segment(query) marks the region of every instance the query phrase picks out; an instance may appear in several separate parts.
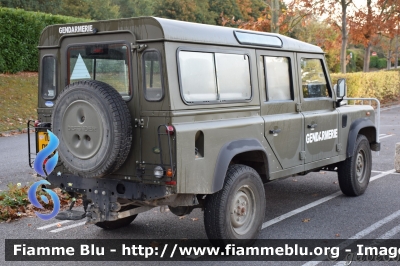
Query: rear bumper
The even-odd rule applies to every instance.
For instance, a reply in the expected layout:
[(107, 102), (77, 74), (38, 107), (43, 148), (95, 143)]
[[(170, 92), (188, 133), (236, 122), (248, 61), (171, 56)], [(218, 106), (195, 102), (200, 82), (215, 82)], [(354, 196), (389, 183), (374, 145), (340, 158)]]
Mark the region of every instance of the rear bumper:
[(111, 197), (142, 201), (149, 201), (165, 197), (170, 194), (166, 186), (154, 185), (145, 184), (122, 180), (99, 178), (85, 178), (69, 174), (62, 174), (54, 172), (48, 176), (47, 179), (52, 185), (52, 187), (58, 187), (70, 192), (74, 192), (86, 195), (88, 199), (94, 200), (100, 197)]
[(139, 206), (142, 205), (151, 205), (151, 203), (160, 199), (164, 198), (170, 194), (166, 186), (152, 185), (130, 182), (124, 180), (120, 180), (99, 178), (85, 178), (68, 174), (54, 173), (54, 172), (48, 176), (47, 179), (51, 184), (50, 188), (58, 187), (70, 192), (83, 194), (90, 203), (87, 215), (88, 219), (87, 223), (95, 223), (105, 221), (113, 221), (118, 219), (118, 212), (121, 207), (117, 199), (127, 199), (137, 201)]

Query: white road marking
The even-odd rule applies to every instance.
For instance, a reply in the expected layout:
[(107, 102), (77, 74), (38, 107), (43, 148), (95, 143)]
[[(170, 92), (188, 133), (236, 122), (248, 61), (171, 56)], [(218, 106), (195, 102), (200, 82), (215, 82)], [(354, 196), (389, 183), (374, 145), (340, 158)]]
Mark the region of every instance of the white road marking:
[[(339, 191), (313, 202), (304, 206), (277, 217), (264, 223), (263, 222), (262, 229), (264, 229), (279, 222), (309, 209), (319, 205), (325, 202), (337, 197), (343, 193)], [(382, 177), (390, 174), (396, 171), (393, 169), (387, 172), (383, 172), (380, 174), (370, 178), (370, 182), (371, 182), (378, 179)]]
[[(295, 215), (312, 208), (330, 200), (337, 197), (343, 193), (339, 191), (337, 192), (332, 194), (299, 208), (277, 217), (264, 223), (263, 222), (262, 229), (264, 229), (272, 225), (282, 221)], [(64, 227), (60, 228), (50, 231), (51, 233), (55, 233), (70, 229), (79, 226), (83, 225), (87, 222), (81, 222), (79, 223), (74, 224)], [(380, 178), (395, 172), (394, 168), (393, 170), (386, 172), (380, 172), (382, 173), (376, 176), (372, 177), (371, 176), (370, 182), (371, 182)], [(58, 224), (64, 224), (62, 223), (72, 222), (69, 220), (65, 220), (67, 221), (63, 221), (56, 223), (52, 224), (37, 228), (37, 229), (41, 230), (55, 226)]]
[(342, 195), (342, 194), (341, 190), (337, 192), (332, 194), (326, 197), (320, 199), (304, 206), (289, 212), (266, 222), (262, 224), (262, 229), (264, 229), (270, 226), (295, 215), (309, 209), (321, 204), (332, 199), (338, 197), (336, 196)]
[(51, 233), (55, 233), (66, 230), (79, 226), (83, 225), (87, 222), (85, 221), (86, 222), (82, 222), (74, 224), (64, 227), (60, 228), (50, 231)]
[[(376, 171), (374, 170), (370, 172), (378, 173), (382, 173), (386, 171)], [(400, 175), (400, 173), (398, 172), (394, 172), (390, 174), (399, 175)]]
[[(395, 219), (400, 216), (400, 209), (392, 214), (382, 219), (363, 230), (338, 245), (338, 246), (341, 250), (355, 242), (355, 241), (364, 237), (371, 233), (379, 228)], [(302, 265), (304, 266), (314, 266), (318, 264), (324, 259), (326, 259), (326, 257), (319, 257), (314, 260), (306, 263)], [(335, 265), (335, 266), (342, 265), (345, 263), (342, 261), (336, 264)]]
[(384, 172), (381, 173), (381, 174), (374, 176), (370, 178), (370, 182), (374, 181), (384, 176), (395, 173), (395, 171), (397, 170), (393, 169), (392, 170)]
[(393, 228), (389, 231), (382, 235), (377, 238), (378, 239), (389, 239), (400, 232), (400, 225), (397, 226)]
[(59, 225), (57, 224), (62, 224), (67, 223), (72, 221), (68, 220), (63, 220), (65, 221), (61, 221), (51, 224), (37, 228), (38, 230), (42, 230), (52, 227)]
[(394, 134), (390, 135), (387, 135), (383, 137), (379, 137), (379, 140), (387, 138), (394, 136)]

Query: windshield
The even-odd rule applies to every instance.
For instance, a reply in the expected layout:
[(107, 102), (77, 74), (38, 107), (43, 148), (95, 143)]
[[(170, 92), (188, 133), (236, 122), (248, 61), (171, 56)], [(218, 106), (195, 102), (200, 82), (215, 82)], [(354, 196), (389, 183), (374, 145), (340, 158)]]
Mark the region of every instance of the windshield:
[(124, 99), (129, 99), (131, 94), (129, 76), (130, 78), (128, 48), (126, 44), (91, 44), (89, 45), (85, 45), (73, 46), (68, 49), (68, 78), (69, 84), (75, 82), (85, 80), (96, 80), (104, 82), (115, 88), (120, 93)]

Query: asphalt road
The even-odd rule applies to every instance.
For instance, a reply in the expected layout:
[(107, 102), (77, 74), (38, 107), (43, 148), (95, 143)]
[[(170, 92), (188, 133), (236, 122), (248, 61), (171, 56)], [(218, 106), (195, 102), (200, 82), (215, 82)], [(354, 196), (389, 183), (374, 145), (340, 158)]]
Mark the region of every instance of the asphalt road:
[[(400, 196), (399, 192), (400, 182), (400, 174), (394, 173), (394, 164), (395, 144), (400, 142), (400, 105), (381, 111), (381, 138), (382, 148), (380, 154), (373, 152), (372, 178), (366, 193), (359, 197), (347, 197), (341, 194), (337, 180), (337, 174), (330, 172), (311, 173), (305, 176), (291, 177), (266, 184), (267, 210), (262, 232), (258, 238), (265, 239), (336, 239), (363, 238), (374, 239), (383, 236), (396, 239), (400, 238)], [(162, 213), (156, 208), (145, 213), (139, 214), (135, 221), (128, 227), (111, 231), (104, 230), (92, 225), (85, 225), (80, 221), (75, 222), (69, 221), (61, 224), (61, 227), (57, 227), (58, 220), (43, 221), (37, 218), (26, 218), (10, 223), (0, 223), (0, 233), (3, 239), (0, 243), (0, 265), (65, 265), (67, 262), (5, 262), (4, 239), (141, 239), (205, 239), (206, 235), (203, 223), (203, 214), (201, 210), (196, 210), (182, 219), (169, 212)], [(0, 138), (0, 190), (4, 190), (9, 182), (23, 183), (36, 181), (33, 170), (28, 167), (27, 150), (27, 137), (26, 134)], [(115, 262), (69, 262), (68, 265), (114, 265)], [(213, 265), (232, 264), (232, 262), (199, 262), (194, 259), (190, 264), (200, 264)], [(152, 265), (156, 262), (118, 262), (118, 265)], [(308, 262), (274, 262), (267, 265), (302, 265)], [(265, 265), (267, 262), (240, 262), (241, 265)], [(306, 265), (336, 265), (332, 262), (311, 262)], [(171, 265), (179, 264), (175, 262), (164, 262)], [(186, 266), (187, 261), (178, 263)]]

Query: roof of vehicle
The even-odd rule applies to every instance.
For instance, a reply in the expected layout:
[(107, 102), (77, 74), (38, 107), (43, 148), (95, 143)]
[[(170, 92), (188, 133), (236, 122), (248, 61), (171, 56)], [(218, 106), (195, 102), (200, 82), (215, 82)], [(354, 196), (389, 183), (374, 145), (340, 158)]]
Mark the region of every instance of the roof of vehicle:
[[(81, 34), (88, 34), (89, 33), (62, 33), (61, 27), (74, 27), (76, 32), (77, 27), (87, 25), (92, 25), (92, 27), (97, 29), (99, 34), (108, 31), (119, 31), (127, 30), (133, 33), (138, 41), (153, 40), (179, 41), (184, 42), (204, 43), (235, 46), (241, 46), (234, 34), (235, 31), (257, 34), (267, 36), (274, 36), (282, 40), (282, 47), (274, 49), (294, 51), (301, 51), (315, 53), (323, 53), (320, 47), (278, 34), (253, 31), (239, 29), (188, 22), (152, 17), (140, 17), (138, 18), (132, 18), (111, 20), (88, 22), (48, 26), (43, 31), (39, 43), (40, 47), (51, 46), (59, 46), (61, 36), (71, 35), (75, 36)], [(246, 43), (242, 45), (248, 46)], [(273, 49), (275, 47), (268, 47)], [(263, 46), (257, 46), (262, 48)]]

